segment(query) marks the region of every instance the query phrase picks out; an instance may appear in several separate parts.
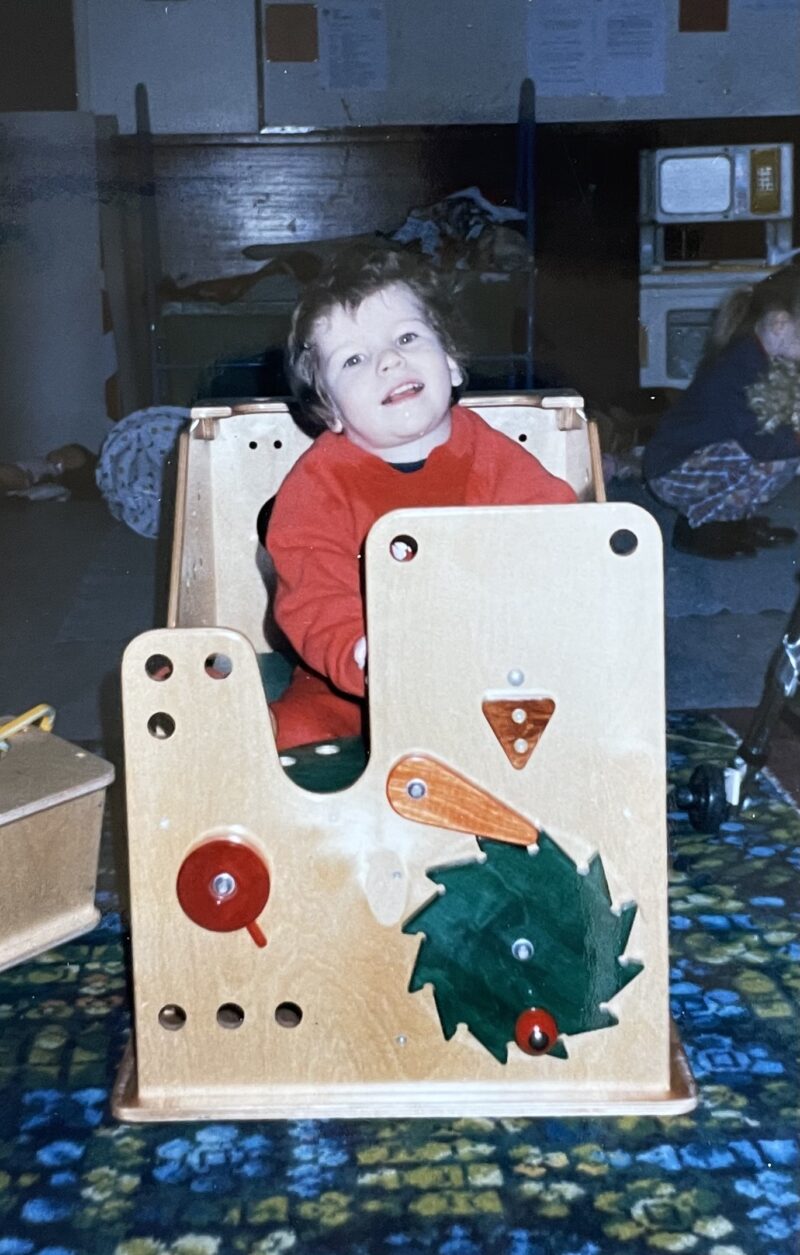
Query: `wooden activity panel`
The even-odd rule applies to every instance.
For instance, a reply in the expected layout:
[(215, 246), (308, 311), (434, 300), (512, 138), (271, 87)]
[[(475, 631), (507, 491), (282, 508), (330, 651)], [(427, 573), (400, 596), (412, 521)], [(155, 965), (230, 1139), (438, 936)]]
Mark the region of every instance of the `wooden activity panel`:
[(25, 716), (15, 720), (0, 719), (0, 724), (14, 731), (0, 737), (0, 863), (4, 872), (0, 888), (0, 971), (90, 930), (100, 918), (95, 905), (95, 886), (106, 788), (115, 778), (111, 764), (31, 723), (24, 727)]
[[(302, 788), (290, 774), (316, 764), (323, 773), (349, 752), (345, 742), (306, 747), (277, 755), (259, 670), (266, 607), (265, 574), (254, 550), (236, 585), (230, 570), (254, 538), (257, 512), (289, 467), (258, 477), (246, 459), (266, 445), (268, 464), (294, 440), (287, 416), (274, 407), (266, 412), (203, 414), (184, 444), (172, 596), (174, 626), (144, 634), (129, 645), (123, 664), (136, 1036), (118, 1077), (114, 1111), (129, 1120), (320, 1116), (680, 1112), (696, 1103), (693, 1082), (669, 1022), (668, 983), (661, 539), (653, 518), (630, 504), (394, 511), (372, 527), (365, 551), (371, 744), (367, 766), (354, 782), (327, 792)], [(588, 498), (594, 481), (586, 424), (560, 430), (556, 411), (526, 401), (506, 406), (536, 453), (535, 423), (560, 436)]]

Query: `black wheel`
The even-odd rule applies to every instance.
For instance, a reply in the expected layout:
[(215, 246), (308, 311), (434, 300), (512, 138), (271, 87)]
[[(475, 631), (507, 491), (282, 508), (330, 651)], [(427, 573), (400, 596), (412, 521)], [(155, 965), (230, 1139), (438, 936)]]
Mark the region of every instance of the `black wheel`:
[(729, 809), (725, 791), (725, 776), (722, 768), (709, 764), (701, 764), (693, 772), (689, 781), (688, 789), (679, 789), (678, 800), (681, 807), (686, 809), (691, 826), (695, 831), (716, 834), (728, 817)]

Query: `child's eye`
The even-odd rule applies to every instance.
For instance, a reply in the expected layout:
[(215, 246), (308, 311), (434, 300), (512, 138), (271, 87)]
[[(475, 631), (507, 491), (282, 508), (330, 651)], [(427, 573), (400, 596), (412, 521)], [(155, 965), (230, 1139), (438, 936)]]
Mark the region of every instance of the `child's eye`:
[(358, 364), (361, 360), (361, 354), (353, 354), (344, 361), (343, 366), (346, 368), (354, 366)]
[(405, 345), (412, 342), (418, 338), (417, 333), (409, 331), (400, 335), (398, 341), (400, 345)]

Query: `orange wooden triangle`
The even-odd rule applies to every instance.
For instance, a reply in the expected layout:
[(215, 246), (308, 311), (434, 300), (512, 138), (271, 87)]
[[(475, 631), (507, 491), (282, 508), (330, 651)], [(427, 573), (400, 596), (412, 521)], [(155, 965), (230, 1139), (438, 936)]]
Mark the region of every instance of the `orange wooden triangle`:
[(519, 770), (527, 764), (555, 710), (555, 702), (549, 698), (528, 698), (518, 697), (510, 699), (485, 699), (482, 704), (483, 713), (513, 767)]

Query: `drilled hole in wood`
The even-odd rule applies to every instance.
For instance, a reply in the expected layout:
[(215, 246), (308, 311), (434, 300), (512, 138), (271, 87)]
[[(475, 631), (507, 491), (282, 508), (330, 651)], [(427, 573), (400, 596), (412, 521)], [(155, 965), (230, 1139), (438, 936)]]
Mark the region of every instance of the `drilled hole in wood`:
[(301, 1008), (297, 1004), (290, 1002), (283, 1002), (276, 1007), (275, 1012), (275, 1020), (281, 1027), (292, 1028), (298, 1026), (302, 1019), (303, 1013)]
[(160, 654), (155, 654), (148, 657), (145, 663), (145, 670), (148, 676), (153, 679), (160, 682), (169, 678), (173, 672), (173, 663), (167, 656)]
[(174, 720), (167, 712), (157, 712), (148, 719), (147, 727), (150, 734), (157, 739), (167, 739), (174, 734), (176, 725)]
[(619, 529), (611, 535), (609, 542), (610, 547), (613, 553), (619, 556), (628, 556), (637, 550), (638, 544), (638, 539), (636, 535), (628, 529)]
[(185, 1010), (180, 1006), (176, 1004), (167, 1004), (160, 1009), (158, 1016), (158, 1020), (161, 1027), (169, 1031), (177, 1031), (184, 1027), (187, 1017)]
[(225, 1003), (219, 1007), (216, 1015), (217, 1023), (222, 1027), (228, 1029), (234, 1029), (239, 1028), (244, 1021), (245, 1015), (244, 1010), (238, 1004), (232, 1003)]
[(211, 678), (219, 680), (227, 678), (231, 674), (233, 667), (232, 661), (228, 656), (221, 653), (212, 653), (205, 659), (204, 668), (206, 672)]
[(418, 543), (411, 535), (402, 534), (393, 538), (390, 544), (390, 551), (393, 558), (399, 562), (407, 562), (412, 560), (416, 557), (419, 548)]

